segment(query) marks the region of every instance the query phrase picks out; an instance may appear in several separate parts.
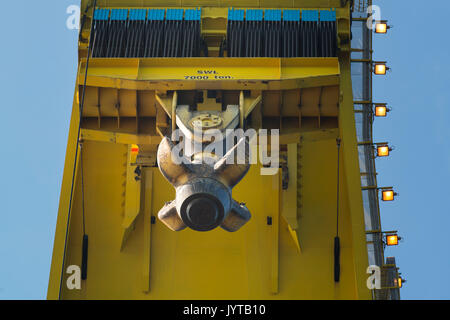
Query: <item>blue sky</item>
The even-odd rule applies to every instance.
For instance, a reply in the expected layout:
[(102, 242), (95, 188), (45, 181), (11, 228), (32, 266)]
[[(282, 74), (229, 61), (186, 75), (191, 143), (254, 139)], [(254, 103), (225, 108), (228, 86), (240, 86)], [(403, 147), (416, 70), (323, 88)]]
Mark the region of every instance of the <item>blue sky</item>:
[[(29, 1), (10, 1), (2, 3), (3, 14), (0, 24), (4, 46), (0, 54), (2, 115), (0, 119), (1, 163), (0, 192), (1, 196), (0, 253), (0, 299), (44, 299), (46, 294), (61, 181), (77, 64), (77, 32), (66, 29), (67, 6), (79, 3), (75, 0)], [(448, 233), (450, 222), (450, 204), (448, 197), (450, 174), (450, 139), (448, 102), (450, 98), (450, 65), (448, 61), (450, 45), (442, 34), (450, 4), (441, 0), (439, 8), (424, 6), (422, 1), (395, 1), (381, 0), (375, 2), (382, 7), (382, 16), (395, 26), (387, 35), (374, 37), (375, 60), (388, 60), (392, 70), (387, 77), (376, 78), (374, 82), (374, 98), (380, 102), (388, 102), (394, 109), (387, 119), (375, 120), (375, 141), (390, 141), (396, 148), (391, 157), (377, 160), (379, 186), (395, 186), (400, 195), (394, 203), (381, 204), (383, 226), (385, 230), (398, 230), (405, 240), (397, 247), (387, 249), (386, 256), (395, 256), (407, 283), (400, 293), (404, 299), (449, 299), (450, 270), (450, 255)]]
[(450, 222), (450, 203), (448, 199), (450, 172), (450, 111), (449, 107), (450, 93), (448, 86), (450, 82), (449, 43), (443, 39), (444, 22), (448, 20), (446, 13), (450, 8), (450, 3), (439, 0), (439, 9), (434, 5), (425, 6), (420, 1), (394, 1), (382, 0), (377, 2), (382, 10), (382, 16), (394, 26), (387, 35), (374, 35), (374, 60), (387, 60), (392, 70), (387, 77), (375, 77), (374, 86), (374, 100), (381, 102), (388, 102), (394, 109), (387, 119), (376, 120), (374, 128), (375, 141), (390, 141), (396, 148), (391, 157), (377, 160), (380, 186), (395, 186), (400, 195), (394, 203), (381, 203), (382, 223), (385, 230), (397, 230), (404, 239), (398, 247), (388, 248), (385, 256), (396, 256), (403, 275), (408, 281), (401, 292), (403, 299), (450, 299), (448, 287), (450, 283), (450, 256), (448, 230)]

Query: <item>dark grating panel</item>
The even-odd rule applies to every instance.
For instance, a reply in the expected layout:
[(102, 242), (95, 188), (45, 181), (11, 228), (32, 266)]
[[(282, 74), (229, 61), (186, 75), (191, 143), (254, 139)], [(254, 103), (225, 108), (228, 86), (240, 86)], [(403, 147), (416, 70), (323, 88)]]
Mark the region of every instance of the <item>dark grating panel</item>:
[[(189, 57), (208, 56), (208, 49), (201, 35), (201, 9), (111, 9), (97, 9), (94, 18), (93, 45), (93, 57), (117, 58), (121, 57), (134, 58), (157, 57)], [(314, 10), (246, 9), (229, 9), (226, 48), (228, 57), (335, 57), (337, 53), (337, 37), (336, 14), (335, 10)]]
[(240, 10), (229, 9), (228, 22), (228, 42), (227, 48), (229, 57), (335, 57), (337, 53), (337, 37), (336, 14), (334, 10), (291, 10), (262, 10), (258, 9)]
[(93, 57), (105, 57), (109, 58), (124, 57), (131, 58), (154, 57), (194, 57), (200, 55), (203, 41), (201, 37), (201, 9), (195, 9), (151, 9), (115, 9), (111, 10), (103, 9), (97, 9), (94, 17), (93, 46)]

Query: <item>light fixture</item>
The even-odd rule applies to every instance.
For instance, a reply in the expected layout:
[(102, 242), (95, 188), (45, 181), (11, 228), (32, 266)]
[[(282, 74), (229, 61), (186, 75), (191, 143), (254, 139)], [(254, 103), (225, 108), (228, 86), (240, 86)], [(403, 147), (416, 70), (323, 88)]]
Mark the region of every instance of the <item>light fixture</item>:
[(389, 246), (394, 246), (398, 245), (399, 239), (398, 235), (396, 234), (388, 234), (390, 235), (386, 235), (386, 245)]
[(399, 195), (396, 193), (391, 189), (386, 189), (382, 191), (382, 200), (385, 201), (394, 201), (395, 196)]
[(390, 29), (390, 26), (387, 25), (387, 21), (378, 21), (375, 26), (375, 33), (380, 34), (386, 34), (388, 29)]
[(378, 117), (386, 117), (388, 112), (391, 110), (389, 109), (388, 109), (386, 105), (382, 105), (380, 104), (375, 106), (375, 116)]
[(136, 163), (139, 152), (139, 146), (135, 144), (133, 144), (129, 146), (129, 163), (132, 164)]
[(390, 152), (392, 149), (387, 145), (378, 145), (377, 148), (377, 156), (380, 157), (385, 157), (389, 156)]
[(374, 73), (377, 75), (385, 75), (387, 70), (389, 70), (389, 68), (387, 67), (385, 62), (376, 62), (374, 65)]
[(139, 146), (134, 144), (132, 145), (131, 146), (131, 152), (135, 154), (139, 153)]
[(397, 282), (397, 284), (398, 288), (402, 288), (403, 283), (403, 279), (400, 277), (398, 277)]

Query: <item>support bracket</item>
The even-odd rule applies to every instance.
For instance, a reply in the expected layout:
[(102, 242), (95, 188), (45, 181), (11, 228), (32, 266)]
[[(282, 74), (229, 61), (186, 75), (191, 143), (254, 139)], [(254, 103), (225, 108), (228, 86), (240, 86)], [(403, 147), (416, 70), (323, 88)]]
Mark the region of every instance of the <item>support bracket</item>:
[(132, 230), (134, 229), (136, 219), (141, 211), (141, 175), (139, 168), (136, 164), (137, 154), (133, 150), (132, 145), (128, 145), (126, 172), (125, 206), (124, 211), (124, 219), (122, 224), (123, 232), (122, 234), (121, 249), (122, 252), (130, 235)]

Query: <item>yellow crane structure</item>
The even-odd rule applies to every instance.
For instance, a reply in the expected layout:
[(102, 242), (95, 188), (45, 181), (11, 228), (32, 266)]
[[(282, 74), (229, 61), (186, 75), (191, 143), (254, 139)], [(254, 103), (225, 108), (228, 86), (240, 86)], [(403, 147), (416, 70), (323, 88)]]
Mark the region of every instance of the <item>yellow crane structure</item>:
[[(82, 19), (79, 44), (79, 60), (48, 291), (48, 299), (135, 299), (150, 300), (175, 299), (398, 299), (398, 272), (393, 259), (384, 258), (385, 234), (381, 231), (371, 129), (374, 106), (371, 95), (372, 60), (371, 31), (364, 27), (368, 18), (365, 4), (342, 0), (191, 0), (81, 0)], [(225, 156), (204, 152), (188, 154), (188, 164), (174, 162), (170, 155), (174, 147), (173, 135), (178, 129), (195, 141), (195, 128), (257, 132), (260, 142), (266, 129), (272, 144), (264, 151), (275, 153), (274, 143), (278, 141), (276, 168), (269, 174), (262, 174), (270, 164), (259, 160), (250, 164), (250, 152), (244, 153), (244, 162), (227, 164), (230, 152), (242, 146), (251, 148), (245, 137), (225, 150)], [(382, 288), (368, 288), (368, 265), (380, 266)], [(66, 285), (78, 267), (81, 272), (81, 285), (75, 288)], [(360, 44), (358, 48), (353, 47), (352, 34)], [(361, 70), (359, 78), (353, 75), (354, 70)], [(201, 163), (208, 158), (212, 164)]]

